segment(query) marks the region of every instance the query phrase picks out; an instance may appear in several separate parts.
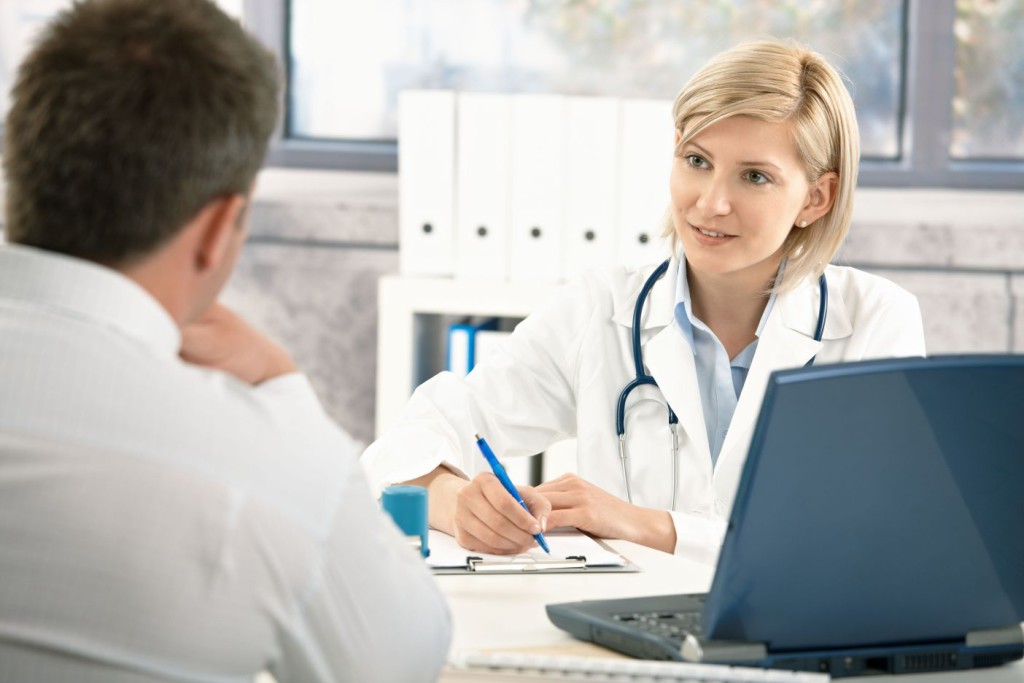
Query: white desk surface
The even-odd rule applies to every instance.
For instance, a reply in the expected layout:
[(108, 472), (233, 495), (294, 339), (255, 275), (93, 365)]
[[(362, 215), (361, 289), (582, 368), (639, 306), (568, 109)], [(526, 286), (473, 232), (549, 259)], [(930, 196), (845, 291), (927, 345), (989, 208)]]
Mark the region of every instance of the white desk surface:
[[(608, 541), (609, 545), (643, 568), (637, 573), (510, 575), (442, 575), (435, 578), (448, 600), (453, 620), (452, 650), (504, 650), (574, 655), (617, 656), (610, 651), (592, 644), (578, 641), (548, 621), (544, 606), (549, 603), (663, 594), (704, 592), (709, 589), (712, 576), (711, 568), (664, 553), (623, 541)], [(1024, 682), (1024, 661), (992, 669), (945, 673), (851, 678), (841, 680), (885, 683), (1020, 683)], [(463, 683), (470, 680), (462, 674), (443, 674), (440, 680)], [(497, 678), (485, 677), (480, 681), (497, 681)]]

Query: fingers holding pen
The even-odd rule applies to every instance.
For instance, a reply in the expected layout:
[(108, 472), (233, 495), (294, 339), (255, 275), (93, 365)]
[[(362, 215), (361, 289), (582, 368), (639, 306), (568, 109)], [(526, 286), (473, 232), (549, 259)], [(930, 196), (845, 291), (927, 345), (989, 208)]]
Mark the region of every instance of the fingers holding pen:
[(551, 500), (535, 488), (528, 486), (523, 486), (519, 488), (520, 493), (534, 518), (538, 522), (540, 527), (539, 532), (542, 533), (548, 530), (548, 519), (552, 511), (553, 507)]
[(527, 512), (512, 498), (495, 476), (489, 473), (481, 473), (458, 491), (455, 511), (454, 524), (456, 539), (465, 547), (483, 552), (504, 553), (519, 553), (536, 545), (533, 535), (541, 531), (541, 523), (537, 517), (545, 520), (552, 507), (546, 498), (529, 487), (522, 487), (521, 493), (535, 515)]
[[(479, 482), (480, 490), (486, 505), (482, 506), (487, 514), (486, 521), (493, 523), (497, 531), (506, 533), (517, 539), (525, 537), (530, 539), (528, 543), (532, 545), (532, 535), (542, 532), (540, 520), (522, 507), (508, 492), (495, 475), (484, 473), (475, 477), (474, 482)], [(522, 496), (530, 495), (538, 509), (546, 516), (550, 511), (550, 503), (542, 496), (529, 487), (522, 487), (518, 490)]]
[[(529, 546), (521, 545), (495, 531), (479, 518), (471, 514), (467, 514), (461, 518), (455, 527), (455, 537), (458, 543), (463, 547), (473, 551), (494, 554), (519, 554), (528, 550)], [(531, 538), (531, 546), (534, 540)]]

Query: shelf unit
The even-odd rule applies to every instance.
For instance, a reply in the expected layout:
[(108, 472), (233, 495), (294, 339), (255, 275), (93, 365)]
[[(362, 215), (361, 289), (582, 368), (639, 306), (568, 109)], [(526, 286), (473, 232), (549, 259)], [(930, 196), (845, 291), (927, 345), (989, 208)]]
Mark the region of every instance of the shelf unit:
[(435, 360), (443, 355), (444, 332), (439, 321), (441, 315), (525, 318), (559, 286), (553, 283), (467, 281), (448, 278), (415, 277), (392, 275), (380, 278), (378, 290), (377, 388), (375, 429), (378, 437), (393, 424), (414, 389), (438, 370)]

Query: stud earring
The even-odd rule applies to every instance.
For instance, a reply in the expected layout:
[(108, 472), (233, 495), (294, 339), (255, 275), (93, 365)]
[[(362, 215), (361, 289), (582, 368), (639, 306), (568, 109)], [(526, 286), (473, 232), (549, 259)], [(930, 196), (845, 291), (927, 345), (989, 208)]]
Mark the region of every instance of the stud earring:
[(801, 220), (799, 223), (799, 227), (803, 228), (807, 227), (808, 223), (806, 220)]

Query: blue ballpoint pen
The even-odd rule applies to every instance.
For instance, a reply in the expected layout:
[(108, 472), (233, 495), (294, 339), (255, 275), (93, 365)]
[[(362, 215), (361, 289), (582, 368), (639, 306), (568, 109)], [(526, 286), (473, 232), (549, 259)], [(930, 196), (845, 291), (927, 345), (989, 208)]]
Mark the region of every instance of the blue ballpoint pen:
[[(504, 468), (498, 460), (484, 438), (478, 434), (475, 435), (477, 445), (494, 473), (504, 487), (513, 497), (523, 509), (529, 512), (528, 508), (515, 486), (509, 478)], [(537, 542), (546, 553), (550, 554), (550, 550), (546, 541), (542, 533), (538, 533), (533, 535)]]

